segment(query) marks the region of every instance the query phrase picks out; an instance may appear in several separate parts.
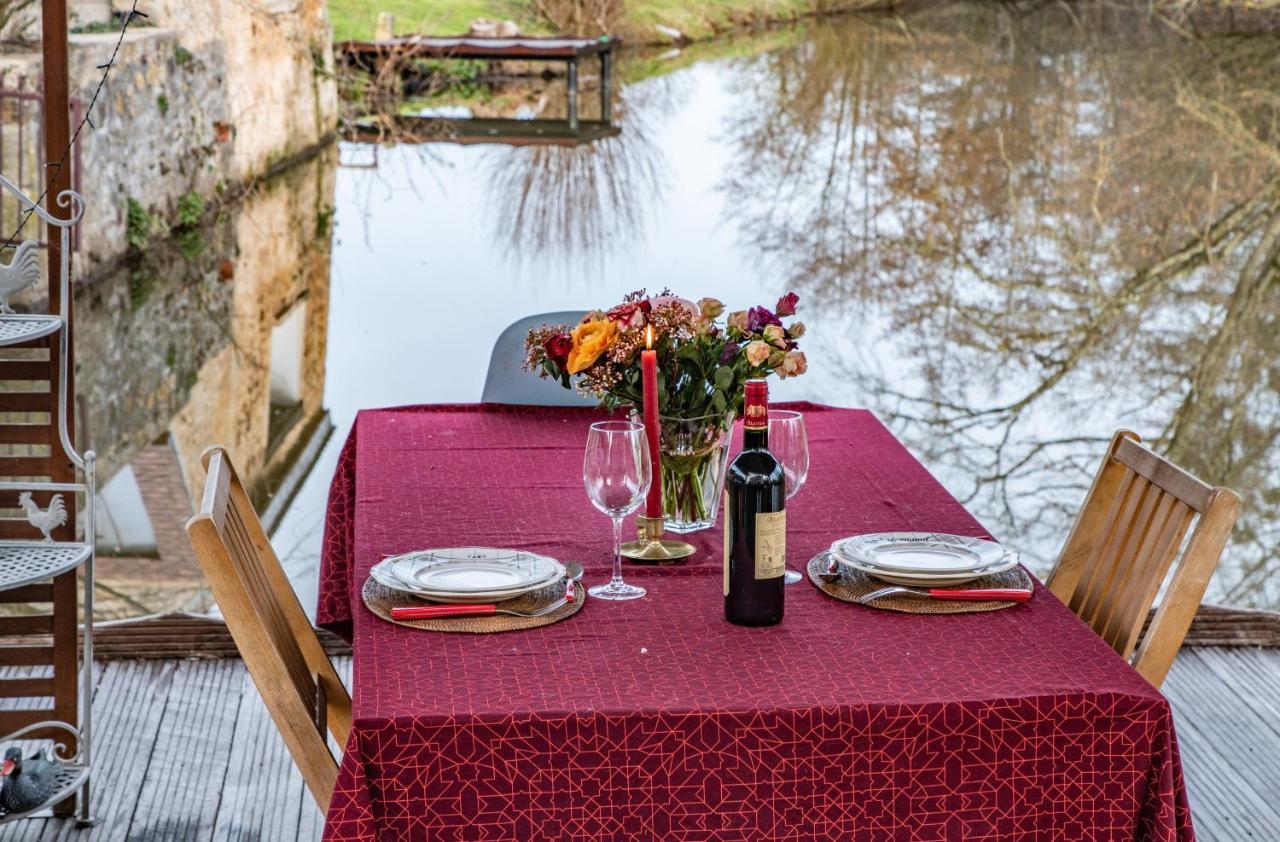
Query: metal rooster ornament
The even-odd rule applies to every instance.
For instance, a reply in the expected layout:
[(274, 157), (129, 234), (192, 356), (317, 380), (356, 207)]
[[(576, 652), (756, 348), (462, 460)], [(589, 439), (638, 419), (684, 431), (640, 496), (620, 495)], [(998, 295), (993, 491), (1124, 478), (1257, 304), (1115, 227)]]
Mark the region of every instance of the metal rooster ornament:
[(18, 246), (8, 266), (0, 266), (0, 314), (13, 314), (14, 312), (9, 303), (10, 296), (23, 290), (33, 287), (39, 282), (40, 274), (38, 251), (38, 242), (27, 240)]
[(68, 514), (61, 494), (55, 494), (51, 499), (47, 510), (42, 510), (35, 502), (30, 492), (22, 492), (18, 498), (19, 505), (24, 509), (28, 522), (42, 531), (46, 542), (52, 542), (52, 531), (64, 525), (67, 521)]

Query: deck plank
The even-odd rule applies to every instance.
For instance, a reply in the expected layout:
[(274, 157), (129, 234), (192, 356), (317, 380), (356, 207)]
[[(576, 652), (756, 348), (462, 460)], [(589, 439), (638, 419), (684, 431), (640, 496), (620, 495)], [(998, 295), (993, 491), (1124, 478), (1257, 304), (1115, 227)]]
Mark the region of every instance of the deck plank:
[[(261, 839), (294, 840), (297, 836), (304, 785), (266, 708), (251, 679), (244, 673), (241, 682), (241, 696), (231, 749), (230, 763), (211, 839), (215, 842), (256, 842)], [(308, 791), (305, 798), (312, 800)]]
[(209, 661), (181, 661), (176, 667), (153, 752), (126, 839), (148, 842), (186, 842), (211, 838), (228, 767), (244, 677), (243, 665), (239, 660)]
[[(1280, 735), (1253, 706), (1260, 692), (1256, 676), (1239, 666), (1225, 650), (1199, 648), (1184, 650), (1177, 659), (1164, 688), (1173, 708), (1190, 798), (1200, 840), (1273, 840), (1280, 822), (1278, 782), (1280, 778)], [(1272, 650), (1264, 664), (1280, 677), (1280, 651)]]

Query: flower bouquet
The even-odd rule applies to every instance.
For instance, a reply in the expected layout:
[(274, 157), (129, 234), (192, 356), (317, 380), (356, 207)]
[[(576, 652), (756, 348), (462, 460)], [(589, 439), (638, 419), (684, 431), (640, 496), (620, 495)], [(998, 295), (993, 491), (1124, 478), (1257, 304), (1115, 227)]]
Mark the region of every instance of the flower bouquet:
[(806, 357), (796, 346), (805, 329), (799, 320), (784, 326), (782, 318), (795, 316), (798, 297), (793, 291), (782, 297), (773, 310), (758, 306), (724, 315), (724, 304), (706, 297), (695, 303), (666, 292), (652, 298), (639, 290), (611, 309), (590, 311), (577, 325), (542, 326), (527, 335), (525, 368), (599, 400), (605, 408), (631, 407), (637, 414), (643, 403), (641, 351), (650, 345), (657, 351), (657, 381), (663, 501), (667, 528), (680, 533), (713, 526), (722, 487), (733, 420), (741, 410), (745, 381), (776, 373), (781, 379), (805, 373)]

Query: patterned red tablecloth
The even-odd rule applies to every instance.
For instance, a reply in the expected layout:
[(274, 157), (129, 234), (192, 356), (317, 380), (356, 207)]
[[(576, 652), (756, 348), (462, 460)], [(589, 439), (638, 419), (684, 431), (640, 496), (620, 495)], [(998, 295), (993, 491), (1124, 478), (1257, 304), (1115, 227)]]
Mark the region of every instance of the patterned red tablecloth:
[[(325, 840), (685, 840), (940, 839), (1191, 840), (1193, 836), (1170, 709), (1165, 699), (1041, 586), (1030, 603), (994, 613), (924, 616), (879, 611), (834, 601), (805, 582), (788, 588), (785, 621), (765, 630), (734, 627), (723, 620), (719, 530), (696, 534), (697, 556), (684, 567), (628, 569), (627, 576), (650, 589), (643, 600), (618, 604), (592, 601), (566, 622), (530, 631), (480, 636), (419, 632), (382, 622), (364, 608), (358, 593), (370, 566), (387, 554), (440, 545), (513, 545), (585, 563), (590, 584), (608, 577), (609, 525), (585, 497), (579, 470), (591, 411), (467, 405), (361, 412), (341, 457), (330, 496), (318, 620), (354, 640), (354, 726), (327, 818)], [(869, 412), (806, 405), (813, 465), (807, 486), (789, 503), (789, 555), (796, 568), (839, 536), (861, 532), (922, 529), (985, 536), (985, 531)]]

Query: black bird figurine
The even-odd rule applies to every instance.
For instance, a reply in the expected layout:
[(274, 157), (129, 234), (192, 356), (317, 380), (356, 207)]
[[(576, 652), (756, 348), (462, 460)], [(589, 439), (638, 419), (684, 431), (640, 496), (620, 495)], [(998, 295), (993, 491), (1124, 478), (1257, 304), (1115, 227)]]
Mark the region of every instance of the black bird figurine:
[(43, 750), (24, 760), (20, 749), (12, 746), (4, 754), (3, 763), (0, 767), (0, 806), (9, 814), (24, 812), (39, 806), (52, 797), (56, 789), (57, 765), (46, 757)]

